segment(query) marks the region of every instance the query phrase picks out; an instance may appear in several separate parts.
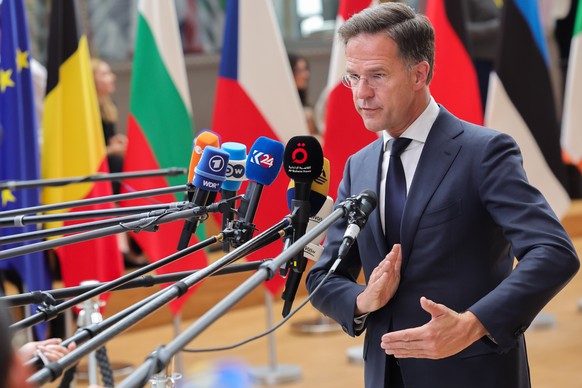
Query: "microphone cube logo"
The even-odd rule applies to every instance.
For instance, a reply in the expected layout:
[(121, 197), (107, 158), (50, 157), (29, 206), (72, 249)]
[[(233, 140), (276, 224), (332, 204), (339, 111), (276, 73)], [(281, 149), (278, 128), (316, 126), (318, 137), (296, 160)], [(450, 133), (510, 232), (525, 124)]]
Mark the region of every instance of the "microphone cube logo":
[(308, 163), (304, 165), (309, 159), (309, 155), (308, 151), (304, 148), (307, 144), (304, 142), (298, 142), (295, 149), (290, 153), (291, 158), (291, 162), (287, 167), (287, 173), (306, 175), (311, 175), (313, 172), (313, 167), (312, 163)]
[(264, 168), (269, 168), (273, 167), (274, 162), (274, 158), (270, 155), (256, 150), (253, 150), (253, 154), (251, 158), (250, 159), (251, 163), (257, 164), (258, 165)]
[(302, 164), (306, 162), (308, 158), (308, 154), (306, 150), (302, 147), (305, 147), (305, 143), (298, 143), (297, 146), (299, 148), (297, 148), (293, 151), (291, 156), (292, 160), (292, 162), (298, 164)]

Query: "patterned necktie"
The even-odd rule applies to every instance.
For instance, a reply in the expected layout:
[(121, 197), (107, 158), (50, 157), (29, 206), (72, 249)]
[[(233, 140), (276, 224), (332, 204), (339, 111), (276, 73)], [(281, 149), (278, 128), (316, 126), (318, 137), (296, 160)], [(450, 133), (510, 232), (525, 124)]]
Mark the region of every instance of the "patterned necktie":
[(388, 249), (391, 250), (393, 245), (400, 242), (400, 228), (402, 215), (407, 193), (406, 188), (406, 181), (403, 166), (399, 155), (406, 149), (412, 139), (404, 138), (396, 138), (391, 143), (391, 148), (389, 166), (386, 179), (385, 204), (385, 227)]

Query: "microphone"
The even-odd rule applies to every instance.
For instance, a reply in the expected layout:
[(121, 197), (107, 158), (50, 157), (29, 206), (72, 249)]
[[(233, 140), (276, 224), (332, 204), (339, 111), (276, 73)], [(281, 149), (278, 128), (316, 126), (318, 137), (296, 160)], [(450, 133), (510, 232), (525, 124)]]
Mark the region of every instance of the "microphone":
[[(330, 163), (328, 159), (324, 157), (323, 160), (323, 167), (319, 176), (314, 179), (311, 185), (309, 195), (309, 202), (311, 207), (310, 212), (310, 217), (315, 216), (320, 210), (326, 202), (330, 184), (329, 180), (330, 172)], [(293, 207), (292, 202), (296, 196), (295, 189), (295, 180), (290, 180), (286, 194), (287, 196), (287, 202), (289, 210), (292, 211)]]
[[(313, 136), (297, 136), (290, 139), (285, 149), (285, 172), (294, 182), (295, 187), (291, 204), (293, 216), (293, 241), (298, 241), (305, 233), (311, 212), (310, 196), (312, 191), (311, 186), (316, 179), (321, 177), (320, 182), (327, 183), (328, 190), (327, 176), (330, 172), (322, 173), (324, 162), (322, 147)], [(291, 261), (289, 274), (282, 297), (285, 302), (282, 315), (288, 315), (303, 273), (307, 264), (303, 252), (299, 252)], [(323, 197), (328, 196), (326, 191)]]
[[(246, 166), (247, 150), (246, 145), (234, 142), (227, 142), (222, 145), (222, 149), (227, 152), (230, 156), (226, 172), (226, 179), (223, 183), (221, 189), (221, 197), (224, 199), (229, 199), (235, 197), (238, 191), (241, 187), (243, 181), (247, 179), (245, 174)], [(234, 218), (234, 212), (231, 206), (231, 208), (223, 213), (222, 218), (222, 231), (229, 227), (231, 222)], [(228, 252), (230, 246), (229, 241), (225, 239), (222, 247), (225, 252)]]
[[(220, 189), (222, 182), (226, 179), (225, 176), (229, 158), (229, 154), (221, 149), (208, 145), (205, 148), (201, 158), (198, 164), (195, 168), (195, 171), (193, 183), (194, 189), (191, 202), (196, 206), (207, 206), (213, 202), (216, 194)], [(180, 250), (185, 249), (188, 245), (192, 234), (194, 234), (200, 220), (196, 218), (192, 218), (185, 221), (179, 241), (177, 249)]]
[[(319, 244), (324, 240), (327, 230), (324, 230), (321, 234), (317, 236), (309, 243), (305, 246), (304, 251), (304, 257), (307, 259), (315, 262), (318, 261), (323, 251), (323, 247)], [(321, 208), (318, 213), (310, 218), (307, 226), (306, 233), (315, 227), (332, 212), (334, 200), (329, 196), (327, 196), (326, 200)]]
[[(323, 167), (320, 175), (312, 182), (309, 194), (310, 216), (309, 222), (307, 226), (306, 232), (312, 228), (314, 217), (321, 216), (317, 219), (321, 220), (331, 213), (331, 209), (333, 206), (333, 200), (327, 196), (329, 189), (330, 163), (328, 159), (324, 157), (323, 160)], [(287, 202), (289, 210), (293, 212), (293, 200), (296, 196), (295, 189), (295, 180), (290, 180), (287, 192)], [(319, 240), (314, 242), (308, 250), (306, 247), (306, 253), (312, 250), (316, 251), (321, 251), (317, 246), (323, 237)], [(280, 270), (280, 274), (282, 277), (286, 277), (288, 268), (291, 263), (286, 263)], [(330, 209), (325, 214), (323, 206)], [(293, 236), (289, 236), (287, 240), (291, 240)], [(328, 204), (328, 199), (332, 201), (331, 204)], [(289, 245), (293, 241), (288, 241)]]
[(237, 219), (233, 221), (233, 228), (236, 232), (234, 237), (231, 241), (234, 247), (238, 247), (250, 239), (255, 229), (253, 222), (256, 212), (263, 187), (272, 184), (278, 175), (283, 163), (283, 159), (284, 147), (282, 143), (263, 136), (261, 136), (255, 142), (250, 150), (246, 160), (246, 176), (249, 180), (246, 191), (242, 198), (237, 214)]
[[(193, 143), (193, 148), (189, 165), (187, 182), (191, 184), (193, 182), (195, 171), (195, 169), (199, 163), (203, 153), (204, 149), (208, 146), (219, 147), (219, 139), (217, 135), (213, 132), (209, 130), (204, 130), (196, 137)], [(188, 199), (190, 202), (192, 199), (192, 193), (188, 193), (189, 198)]]
[[(288, 204), (291, 211), (297, 213), (293, 218), (293, 226), (294, 230), (293, 241), (296, 241), (305, 234), (309, 216), (316, 214), (320, 207), (315, 209), (312, 213), (310, 199), (312, 191), (312, 184), (316, 179), (321, 178), (318, 182), (325, 182), (321, 189), (329, 188), (329, 184), (327, 181), (328, 172), (322, 174), (324, 162), (323, 153), (321, 146), (317, 140), (311, 136), (295, 136), (289, 140), (285, 149), (284, 164), (286, 173), (294, 182), (294, 190), (292, 190), (292, 199)], [(306, 262), (300, 253), (292, 262), (292, 269), (300, 273), (304, 271)], [(327, 195), (327, 191), (322, 195), (323, 201), (318, 201), (318, 194), (316, 191), (313, 195), (317, 202), (324, 202)]]
[(350, 209), (347, 216), (348, 220), (348, 224), (341, 244), (338, 251), (338, 257), (336, 261), (337, 262), (345, 257), (362, 229), (366, 223), (369, 216), (376, 207), (377, 203), (377, 197), (376, 193), (370, 190), (365, 190), (355, 198), (356, 206)]

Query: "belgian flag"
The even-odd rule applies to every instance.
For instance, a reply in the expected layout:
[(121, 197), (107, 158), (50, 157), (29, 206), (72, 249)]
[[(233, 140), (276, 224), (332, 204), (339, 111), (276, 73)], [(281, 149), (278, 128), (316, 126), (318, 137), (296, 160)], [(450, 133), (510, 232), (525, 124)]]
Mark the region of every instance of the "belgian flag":
[[(43, 117), (43, 142), (41, 158), (42, 178), (49, 179), (92, 175), (101, 172), (108, 172), (105, 143), (91, 65), (87, 38), (79, 32), (77, 15), (74, 0), (52, 1), (50, 24), (47, 73), (47, 87)], [(74, 286), (85, 280), (93, 280), (105, 281), (114, 279), (122, 275), (123, 265), (121, 254), (118, 248), (116, 236), (109, 236), (57, 248), (57, 253), (61, 264), (62, 276), (65, 286)], [(109, 182), (90, 182), (57, 187), (49, 187), (42, 190), (42, 202), (48, 204), (111, 195), (111, 186)], [(112, 204), (89, 206), (70, 210), (92, 210), (112, 207)], [(53, 224), (45, 227), (62, 226)]]

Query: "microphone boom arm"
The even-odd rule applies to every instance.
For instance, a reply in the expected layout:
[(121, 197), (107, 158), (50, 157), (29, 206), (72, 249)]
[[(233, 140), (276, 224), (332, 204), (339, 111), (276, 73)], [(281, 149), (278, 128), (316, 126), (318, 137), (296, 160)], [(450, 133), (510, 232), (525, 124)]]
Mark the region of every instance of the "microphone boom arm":
[(352, 202), (347, 200), (318, 225), (308, 232), (274, 259), (264, 263), (259, 270), (219, 302), (173, 340), (165, 346), (157, 349), (155, 356), (149, 358), (129, 376), (118, 385), (119, 388), (130, 388), (144, 385), (153, 374), (161, 372), (170, 362), (171, 358), (242, 299), (265, 281), (273, 277), (278, 271), (281, 266), (303, 250), (308, 243), (338, 220), (345, 217)]

